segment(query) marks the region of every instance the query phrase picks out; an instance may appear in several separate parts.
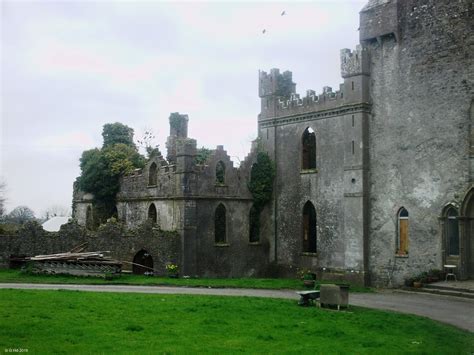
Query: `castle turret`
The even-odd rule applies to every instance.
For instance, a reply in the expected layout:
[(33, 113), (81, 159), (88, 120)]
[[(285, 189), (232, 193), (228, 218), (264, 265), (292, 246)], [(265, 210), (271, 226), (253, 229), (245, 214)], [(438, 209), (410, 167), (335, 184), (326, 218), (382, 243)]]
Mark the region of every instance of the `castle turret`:
[(281, 75), (279, 69), (271, 69), (270, 73), (263, 71), (259, 71), (259, 96), (261, 99), (261, 109), (260, 118), (274, 117), (276, 108), (278, 102), (278, 98), (289, 97), (294, 94), (296, 85), (292, 80), (292, 73), (289, 71), (285, 71)]
[(398, 41), (399, 39), (399, 21), (397, 0), (369, 0), (368, 4), (360, 11), (360, 41), (363, 42), (376, 40), (380, 42), (383, 37), (392, 36)]
[(370, 68), (368, 51), (359, 44), (354, 51), (347, 49), (342, 49), (340, 53), (341, 61), (341, 75), (344, 80), (344, 98), (346, 103), (357, 102), (369, 102), (369, 82)]
[(189, 120), (188, 115), (182, 114), (176, 112), (170, 114), (169, 120), (170, 126), (170, 134), (167, 140), (166, 146), (167, 148), (167, 160), (172, 164), (176, 163), (176, 143), (178, 139), (183, 139), (187, 138), (188, 130), (188, 122)]

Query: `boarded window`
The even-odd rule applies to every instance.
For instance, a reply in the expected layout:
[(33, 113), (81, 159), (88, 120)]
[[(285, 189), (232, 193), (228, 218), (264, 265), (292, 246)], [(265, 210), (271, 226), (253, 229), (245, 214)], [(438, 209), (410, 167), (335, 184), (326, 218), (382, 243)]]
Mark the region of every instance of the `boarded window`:
[(316, 215), (316, 211), (313, 204), (309, 201), (304, 205), (303, 212), (303, 252), (307, 252), (314, 253), (317, 251), (317, 233), (316, 222), (317, 224)]
[(304, 132), (302, 138), (302, 169), (316, 169), (316, 137), (315, 133), (312, 129), (308, 127)]
[(449, 255), (459, 255), (459, 233), (458, 216), (457, 212), (454, 208), (450, 208), (447, 212), (446, 229), (447, 253)]
[(151, 186), (156, 186), (157, 184), (157, 167), (156, 163), (153, 162), (150, 167), (149, 170), (149, 180), (148, 185)]
[(148, 211), (148, 219), (151, 220), (152, 220), (152, 222), (156, 224), (157, 222), (157, 211), (155, 205), (152, 203), (149, 208)]
[(216, 183), (219, 184), (224, 184), (225, 182), (225, 164), (221, 161), (219, 161), (216, 166)]
[(404, 208), (403, 207), (399, 210), (398, 217), (398, 249), (397, 254), (402, 255), (406, 255), (408, 252), (408, 228), (409, 216), (408, 211)]
[(225, 243), (226, 241), (226, 209), (224, 205), (223, 204), (219, 204), (217, 208), (216, 208), (214, 221), (215, 227), (215, 243)]

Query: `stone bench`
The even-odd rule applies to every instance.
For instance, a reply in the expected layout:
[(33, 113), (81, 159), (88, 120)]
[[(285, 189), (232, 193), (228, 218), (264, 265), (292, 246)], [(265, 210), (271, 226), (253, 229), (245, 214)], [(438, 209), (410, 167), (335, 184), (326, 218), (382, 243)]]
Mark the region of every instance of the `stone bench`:
[(301, 296), (300, 297), (298, 304), (302, 306), (308, 306), (320, 297), (320, 291), (318, 290), (309, 290), (307, 291), (297, 291), (296, 293)]

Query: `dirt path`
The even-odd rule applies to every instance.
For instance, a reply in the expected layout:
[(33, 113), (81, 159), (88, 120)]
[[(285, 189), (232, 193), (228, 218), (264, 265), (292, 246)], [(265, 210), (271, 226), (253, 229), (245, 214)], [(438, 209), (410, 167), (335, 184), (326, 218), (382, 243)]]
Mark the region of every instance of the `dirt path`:
[[(374, 293), (351, 293), (349, 299), (351, 305), (387, 310), (424, 316), (442, 322), (450, 324), (469, 331), (474, 332), (474, 300), (445, 296), (421, 293), (406, 292), (396, 291), (385, 291)], [(291, 299), (297, 300), (299, 296), (292, 290), (272, 290), (221, 288), (199, 288), (152, 286), (103, 285), (73, 285), (51, 284), (26, 284), (4, 283), (0, 285), (0, 289), (9, 289), (72, 290), (99, 292), (112, 292), (174, 294), (210, 295), (229, 296), (246, 296)]]

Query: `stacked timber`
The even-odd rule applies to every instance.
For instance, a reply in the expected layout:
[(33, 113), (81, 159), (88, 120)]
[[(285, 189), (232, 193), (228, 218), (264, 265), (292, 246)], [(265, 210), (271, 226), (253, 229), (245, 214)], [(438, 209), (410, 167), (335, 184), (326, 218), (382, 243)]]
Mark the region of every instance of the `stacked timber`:
[(66, 274), (82, 276), (105, 276), (117, 274), (121, 272), (122, 263), (104, 255), (110, 251), (82, 252), (76, 252), (77, 247), (69, 252), (63, 253), (44, 255), (38, 255), (24, 259), (31, 262), (32, 272), (36, 273), (57, 274)]

